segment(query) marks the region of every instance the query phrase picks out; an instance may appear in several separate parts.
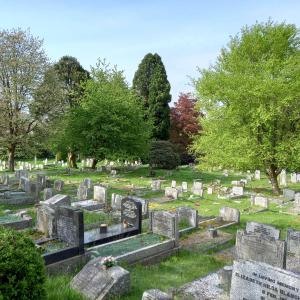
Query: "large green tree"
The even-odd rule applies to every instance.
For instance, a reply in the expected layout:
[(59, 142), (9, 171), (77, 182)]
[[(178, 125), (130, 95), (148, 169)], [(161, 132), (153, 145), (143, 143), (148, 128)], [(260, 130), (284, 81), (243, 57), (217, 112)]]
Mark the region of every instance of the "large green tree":
[(166, 140), (169, 138), (170, 119), (170, 113), (169, 102), (171, 101), (170, 88), (170, 84), (168, 80), (165, 68), (160, 56), (157, 54), (148, 53), (143, 59), (139, 65), (133, 79), (133, 88), (142, 100), (144, 106), (146, 119), (151, 119), (154, 124), (152, 134), (153, 139)]
[(110, 159), (136, 159), (140, 157), (144, 157), (147, 151), (149, 138), (151, 129), (151, 125), (148, 121), (144, 120), (142, 105), (139, 103), (138, 98), (133, 91), (129, 89), (122, 72), (115, 68), (111, 68), (105, 63), (99, 62), (95, 68), (92, 68), (91, 75), (92, 78), (86, 82), (84, 93), (79, 105), (71, 110), (64, 119), (61, 127), (64, 128), (56, 137), (57, 138), (56, 144), (63, 145), (70, 145), (77, 148), (83, 156), (94, 158), (94, 168), (98, 161), (105, 158)]
[(297, 169), (300, 165), (300, 69), (299, 36), (297, 28), (293, 25), (269, 21), (265, 23), (258, 23), (250, 27), (244, 27), (239, 34), (230, 39), (228, 46), (222, 50), (215, 64), (206, 70), (200, 70), (201, 76), (196, 85), (200, 100), (200, 107), (204, 109), (206, 116), (201, 123), (203, 130), (201, 134), (195, 141), (194, 148), (202, 164), (207, 165), (240, 168), (260, 168), (265, 170), (272, 184), (274, 193), (280, 193), (277, 178), (282, 168)]
[(29, 31), (24, 31), (20, 29), (14, 29), (10, 30), (4, 30), (0, 31), (0, 143), (2, 148), (7, 149), (9, 169), (13, 172), (14, 168), (15, 153), (17, 149), (21, 149), (28, 144), (35, 130), (41, 122), (45, 114), (44, 105), (42, 99), (37, 100), (34, 95), (42, 81), (44, 73), (48, 65), (46, 56), (42, 48), (42, 40), (31, 35)]

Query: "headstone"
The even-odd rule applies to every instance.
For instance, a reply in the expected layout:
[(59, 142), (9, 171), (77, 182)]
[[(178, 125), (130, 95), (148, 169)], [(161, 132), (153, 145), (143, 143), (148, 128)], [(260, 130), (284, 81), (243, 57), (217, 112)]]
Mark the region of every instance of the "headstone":
[(46, 176), (42, 174), (38, 174), (37, 177), (37, 182), (40, 184), (41, 188), (45, 188), (46, 186)]
[(152, 180), (151, 187), (153, 192), (154, 191), (159, 191), (161, 188), (161, 181), (159, 180)]
[(43, 199), (44, 201), (47, 200), (53, 196), (53, 189), (51, 188), (45, 188), (44, 191), (43, 195)]
[(208, 187), (207, 189), (207, 193), (208, 195), (212, 195), (213, 193), (213, 187)]
[(114, 193), (112, 193), (111, 205), (114, 210), (121, 210), (121, 205), (122, 199), (126, 198), (125, 197), (125, 196)]
[(89, 178), (85, 178), (83, 182), (83, 184), (86, 188), (91, 189), (93, 186), (92, 180)]
[(203, 183), (199, 180), (194, 180), (193, 185), (193, 186), (192, 190), (193, 194), (198, 195), (202, 197), (203, 193)]
[(269, 201), (267, 197), (259, 196), (251, 196), (251, 205), (260, 206), (266, 208), (268, 208), (269, 204)]
[(172, 188), (176, 188), (176, 181), (174, 180), (172, 180), (171, 185)]
[(108, 270), (103, 270), (102, 266), (100, 261), (92, 260), (75, 276), (71, 282), (71, 287), (79, 292), (83, 295), (88, 299), (93, 300), (101, 300), (115, 298), (121, 299), (121, 296), (126, 293), (130, 291), (130, 273), (124, 269), (119, 266), (115, 266), (107, 269)]
[(142, 296), (142, 300), (172, 300), (173, 298), (169, 295), (167, 293), (160, 291), (162, 290), (155, 289), (145, 290)]
[(233, 267), (230, 296), (230, 300), (254, 300), (258, 299), (263, 300), (275, 299), (282, 300), (300, 300), (300, 275), (298, 274), (277, 268), (264, 263), (259, 263), (252, 261), (245, 261), (241, 260), (239, 261), (234, 261)]
[(260, 175), (260, 170), (256, 170), (255, 173), (254, 177), (256, 180), (260, 180), (261, 174)]
[(77, 198), (80, 200), (87, 200), (88, 198), (88, 189), (84, 184), (80, 184), (80, 185), (77, 190)]
[(279, 176), (279, 181), (280, 185), (286, 187), (284, 186), (288, 186), (287, 185), (286, 170), (282, 170)]
[(275, 239), (276, 240), (278, 240), (280, 236), (280, 230), (279, 230), (272, 226), (261, 223), (255, 222), (251, 221), (253, 222), (247, 222), (246, 227), (246, 232), (249, 233), (257, 233), (262, 234)]
[(36, 225), (37, 230), (43, 233), (47, 237), (51, 237), (51, 238), (56, 236), (56, 228), (55, 213), (55, 209), (51, 207), (48, 205), (38, 205), (36, 210), (37, 214), (37, 218)]
[(70, 246), (75, 246), (80, 248), (81, 254), (84, 250), (84, 234), (83, 213), (81, 210), (67, 206), (59, 206), (55, 208), (56, 227), (57, 233), (57, 238), (62, 241), (67, 243)]
[(286, 245), (285, 241), (277, 240), (268, 236), (263, 234), (253, 233), (248, 233), (243, 230), (238, 230), (236, 236), (236, 254), (238, 259), (251, 260), (268, 263), (269, 264), (284, 269), (286, 265)]
[(287, 189), (283, 189), (283, 197), (290, 201), (293, 200), (294, 200), (295, 196), (295, 191), (290, 189), (289, 189), (285, 188)]
[(94, 200), (104, 204), (106, 204), (107, 200), (107, 188), (102, 186), (96, 185), (94, 187)]
[(179, 239), (178, 222), (178, 218), (177, 214), (172, 214), (168, 212), (164, 211), (151, 211), (150, 214), (149, 229), (154, 233), (167, 237), (171, 239), (175, 239), (176, 244), (178, 243)]
[(236, 186), (232, 187), (232, 194), (235, 196), (243, 196), (244, 194), (244, 188), (241, 186)]
[(55, 190), (60, 192), (61, 191), (62, 191), (64, 185), (64, 181), (62, 180), (55, 180), (54, 183), (54, 188)]
[(143, 218), (148, 218), (149, 216), (149, 200), (134, 196), (129, 196), (127, 197), (141, 203), (142, 207), (142, 214)]
[(178, 198), (179, 194), (178, 190), (175, 188), (170, 187), (166, 187), (165, 190), (165, 196), (169, 198), (176, 199)]
[(140, 202), (134, 200), (127, 197), (122, 200), (121, 205), (121, 223), (123, 224), (127, 224), (132, 227), (141, 230), (142, 216), (142, 206)]
[(188, 186), (187, 182), (182, 182), (182, 190), (184, 193), (188, 192)]
[(296, 208), (300, 208), (300, 193), (295, 193), (295, 198), (294, 205)]
[(288, 229), (287, 234), (286, 240), (287, 244), (287, 252), (299, 257), (300, 257), (300, 231), (296, 231), (292, 229)]
[(69, 196), (68, 195), (58, 194), (54, 196), (42, 202), (44, 203), (41, 204), (45, 205), (49, 205), (47, 206), (53, 207), (67, 205), (71, 205), (71, 201)]
[(291, 183), (297, 183), (297, 174), (295, 173), (291, 173), (290, 177), (291, 175)]
[(224, 220), (222, 221), (229, 222), (234, 222), (239, 223), (240, 221), (240, 211), (237, 209), (229, 207), (223, 207), (220, 209), (219, 216)]
[(195, 209), (188, 207), (178, 207), (176, 210), (176, 212), (178, 216), (178, 221), (179, 223), (184, 220), (188, 221), (190, 227), (198, 227), (198, 211)]

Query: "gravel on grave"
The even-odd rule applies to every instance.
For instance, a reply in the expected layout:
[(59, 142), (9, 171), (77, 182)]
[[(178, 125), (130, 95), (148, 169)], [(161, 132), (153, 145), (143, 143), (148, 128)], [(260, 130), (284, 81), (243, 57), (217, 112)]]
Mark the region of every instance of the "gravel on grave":
[(162, 242), (165, 238), (161, 236), (156, 234), (149, 233), (147, 234), (139, 235), (135, 237), (111, 244), (109, 244), (102, 246), (97, 247), (91, 251), (92, 256), (93, 258), (97, 257), (114, 256), (114, 257), (122, 255), (142, 248)]

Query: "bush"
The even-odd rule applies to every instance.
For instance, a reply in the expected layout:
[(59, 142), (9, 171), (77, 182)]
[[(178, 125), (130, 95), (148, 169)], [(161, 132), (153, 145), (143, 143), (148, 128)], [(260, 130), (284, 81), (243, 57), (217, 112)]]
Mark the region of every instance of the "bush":
[(156, 168), (169, 169), (173, 169), (177, 167), (180, 163), (180, 159), (174, 148), (173, 144), (168, 141), (153, 141), (150, 146), (149, 163), (151, 167)]
[(22, 234), (14, 230), (5, 228), (0, 226), (0, 299), (7, 300), (20, 299), (45, 299), (46, 294), (45, 289), (45, 281), (46, 279), (44, 261), (32, 240)]

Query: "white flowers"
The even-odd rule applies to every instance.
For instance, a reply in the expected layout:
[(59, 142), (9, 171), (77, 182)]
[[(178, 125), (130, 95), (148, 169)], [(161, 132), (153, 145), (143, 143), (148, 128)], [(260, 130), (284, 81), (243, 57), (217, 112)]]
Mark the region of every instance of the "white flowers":
[(102, 257), (101, 264), (104, 266), (108, 268), (109, 268), (115, 265), (116, 263), (116, 262), (115, 258), (111, 256), (108, 256), (103, 258)]

